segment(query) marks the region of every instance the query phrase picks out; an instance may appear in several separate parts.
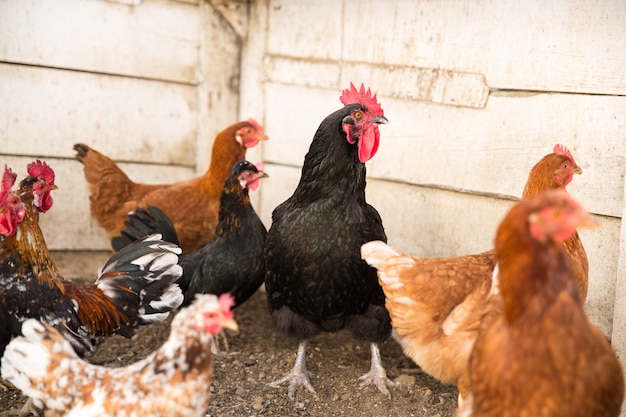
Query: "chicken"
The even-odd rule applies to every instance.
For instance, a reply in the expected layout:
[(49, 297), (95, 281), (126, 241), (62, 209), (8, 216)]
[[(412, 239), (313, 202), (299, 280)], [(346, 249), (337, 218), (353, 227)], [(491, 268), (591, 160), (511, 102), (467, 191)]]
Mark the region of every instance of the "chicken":
[(73, 145), (77, 153), (76, 157), (84, 166), (84, 173), (89, 186), (91, 215), (106, 232), (108, 241), (120, 234), (128, 214), (140, 207), (151, 205), (158, 207), (172, 220), (178, 235), (180, 246), (185, 253), (199, 249), (211, 240), (218, 220), (219, 199), (223, 185), (234, 163), (245, 158), (246, 149), (256, 146), (261, 141), (267, 139), (262, 127), (253, 118), (230, 126), (217, 135), (213, 145), (210, 166), (203, 176), (170, 184), (142, 184), (134, 182), (109, 158), (81, 143)]
[[(268, 176), (253, 164), (244, 160), (236, 163), (224, 184), (220, 200), (219, 220), (213, 240), (200, 249), (180, 256), (179, 263), (183, 269), (183, 274), (178, 283), (183, 291), (185, 298), (183, 305), (188, 305), (197, 293), (206, 293), (217, 294), (230, 293), (234, 298), (236, 307), (240, 305), (256, 292), (264, 280), (264, 267), (263, 246), (267, 232), (265, 227), (252, 207), (249, 196), (249, 190), (256, 190), (260, 179)], [(118, 249), (148, 234), (161, 233), (164, 240), (177, 243), (176, 233), (170, 220), (161, 210), (149, 205), (147, 209), (140, 208), (129, 216), (121, 236), (113, 239), (112, 247)]]
[(289, 383), (288, 394), (291, 399), (300, 385), (315, 393), (310, 381), (305, 358), (307, 340), (321, 331), (334, 332), (344, 328), (349, 330), (355, 338), (370, 342), (372, 359), (371, 371), (364, 375), (361, 387), (374, 383), (385, 395), (390, 396), (388, 388), (391, 384), (381, 363), (378, 344), (386, 340), (391, 332), (390, 318), (384, 306), (384, 295), (377, 281), (376, 270), (368, 266), (358, 255), (362, 244), (369, 241), (386, 239), (380, 215), (365, 199), (365, 164), (377, 151), (380, 135), (377, 124), (387, 123), (383, 110), (369, 89), (357, 89), (352, 85), (340, 95), (344, 107), (326, 117), (319, 126), (305, 158), (299, 183), (293, 195), (274, 210), (265, 245), (266, 268), (265, 285), (271, 315), (278, 330), (300, 341), (295, 366), (288, 375), (272, 383), (274, 387), (285, 382)]
[[(480, 319), (491, 290), (495, 261), (494, 250), (455, 258), (423, 258), (408, 256), (378, 240), (363, 245), (361, 252), (363, 259), (378, 269), (379, 281), (385, 293), (387, 309), (390, 313), (393, 329), (393, 336), (403, 348), (405, 353), (427, 373), (445, 382), (458, 385), (460, 405), (469, 393), (469, 376), (467, 366), (472, 346), (477, 336)], [(582, 173), (570, 153), (563, 145), (555, 145), (554, 152), (545, 156), (531, 169), (523, 194), (524, 198), (537, 194), (540, 190), (563, 188), (570, 183), (575, 173)], [(577, 269), (588, 271), (586, 255), (572, 260)], [(580, 279), (580, 290), (586, 294), (587, 272)], [(565, 242), (565, 246), (573, 239), (577, 239), (576, 247), (585, 252), (576, 234)]]
[(624, 393), (624, 382), (622, 368), (606, 337), (592, 325), (585, 313), (574, 274), (562, 243), (575, 233), (577, 227), (584, 227), (591, 224), (589, 214), (563, 190), (552, 190), (525, 199), (511, 209), (501, 223), (496, 233), (495, 248), (499, 271), (497, 276), (499, 291), (487, 304), (470, 360), (471, 396), (460, 411), (460, 416), (487, 417), (588, 417), (592, 416), (615, 417), (619, 415)]
[(71, 346), (53, 327), (33, 319), (25, 321), (22, 328), (23, 337), (18, 337), (10, 343), (2, 360), (2, 376), (11, 382), (27, 396), (33, 399), (36, 406), (46, 408), (46, 416), (96, 416), (100, 417), (149, 416), (191, 417), (205, 415), (209, 399), (213, 366), (211, 347), (213, 335), (225, 328), (237, 330), (237, 325), (230, 310), (232, 299), (226, 294), (218, 299), (215, 295), (206, 294), (198, 296), (190, 306), (183, 309), (174, 317), (169, 338), (160, 348), (144, 359), (125, 367), (111, 368), (90, 364), (76, 355)]
[[(29, 318), (35, 318), (57, 327), (80, 355), (89, 351), (106, 336), (115, 333), (131, 336), (134, 327), (166, 319), (172, 309), (176, 308), (183, 302), (183, 294), (176, 283), (183, 270), (178, 264), (179, 247), (160, 240), (155, 236), (150, 236), (113, 255), (102, 268), (95, 284), (88, 284), (64, 279), (50, 255), (38, 222), (39, 211), (44, 212), (52, 206), (51, 190), (55, 188), (53, 171), (45, 162), (37, 161), (28, 165), (28, 176), (21, 182), (18, 194), (23, 204), (24, 214), (16, 229), (3, 235), (0, 247), (0, 290), (2, 294), (2, 306), (9, 315), (12, 334), (17, 335), (23, 321)], [(3, 184), (12, 175), (5, 170)]]
[[(523, 197), (532, 196), (549, 189), (565, 188), (572, 180), (574, 174), (582, 174), (582, 170), (576, 163), (570, 151), (564, 145), (556, 144), (552, 154), (548, 154), (537, 163), (532, 170), (523, 192)], [(577, 231), (563, 243), (566, 253), (571, 262), (574, 271), (575, 277), (583, 303), (586, 299), (588, 290), (588, 275), (589, 269), (588, 258), (585, 250)]]
[[(0, 251), (5, 245), (6, 236), (13, 236), (17, 231), (18, 225), (24, 218), (25, 214), (25, 210), (19, 196), (11, 190), (16, 180), (17, 176), (5, 163), (3, 171), (2, 180), (0, 183)], [(7, 310), (4, 301), (4, 288), (0, 286), (0, 358), (6, 346), (13, 336), (11, 316)]]

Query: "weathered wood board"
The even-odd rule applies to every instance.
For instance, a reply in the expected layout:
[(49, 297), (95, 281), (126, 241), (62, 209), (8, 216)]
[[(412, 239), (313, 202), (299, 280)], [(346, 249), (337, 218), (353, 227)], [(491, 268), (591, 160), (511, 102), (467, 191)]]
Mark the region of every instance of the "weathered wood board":
[(272, 0), (269, 4), (269, 29), (266, 49), (269, 55), (297, 57), (338, 63), (339, 73), (344, 63), (382, 64), (392, 68), (426, 68), (483, 74), (489, 87), (521, 90), (607, 94), (624, 94), (626, 90), (626, 46), (623, 23), (626, 19), (626, 3), (619, 0), (581, 0), (548, 3), (537, 1), (525, 2), (489, 0), (478, 3), (469, 0), (450, 2), (431, 0), (417, 2), (404, 0), (383, 5), (378, 1), (345, 0), (336, 2), (321, 0), (303, 3)]
[(97, 0), (92, 1), (70, 0), (5, 0), (0, 3), (0, 61), (39, 66), (63, 68), (75, 70), (163, 80), (194, 85), (198, 83), (198, 53), (200, 42), (198, 35), (201, 23), (197, 5), (165, 0), (145, 0), (136, 5)]
[(114, 159), (131, 161), (193, 166), (195, 162), (194, 151), (196, 144), (197, 115), (196, 92), (192, 86), (88, 73), (5, 64), (0, 64), (0, 79), (7, 79), (11, 82), (0, 83), (0, 96), (14, 99), (0, 100), (0, 140), (2, 153), (21, 155), (37, 155), (59, 157), (73, 157), (72, 145), (77, 142), (84, 142)]

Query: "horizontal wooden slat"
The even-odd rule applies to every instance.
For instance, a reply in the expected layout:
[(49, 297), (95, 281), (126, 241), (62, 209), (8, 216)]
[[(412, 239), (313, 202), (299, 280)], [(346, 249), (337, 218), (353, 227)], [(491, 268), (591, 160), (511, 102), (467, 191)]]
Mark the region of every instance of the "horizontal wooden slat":
[[(357, 0), (334, 2), (319, 0), (305, 3), (271, 0), (269, 7), (269, 21), (268, 54), (282, 56), (392, 66), (407, 66), (483, 74), (491, 88), (610, 94), (626, 94), (626, 73), (622, 70), (626, 65), (626, 2), (615, 0), (582, 0), (549, 3), (537, 1), (524, 2), (491, 0), (478, 3), (471, 1), (442, 2), (438, 0), (386, 3)], [(305, 15), (308, 24), (301, 25)]]
[(397, 66), (362, 64), (351, 64), (336, 62), (322, 62), (273, 56), (265, 60), (265, 72), (270, 82), (293, 84), (297, 86), (318, 87), (340, 89), (353, 83), (358, 86), (365, 80), (372, 85), (376, 85), (379, 91), (384, 91), (386, 96), (400, 99), (417, 100), (462, 107), (484, 108), (489, 95), (489, 89), (482, 74), (475, 74), (427, 68), (417, 68), (406, 66)]
[[(569, 148), (585, 173), (576, 177), (570, 186), (571, 192), (579, 197), (592, 212), (618, 217), (622, 214), (624, 171), (626, 160), (626, 143), (623, 139), (623, 127), (626, 123), (626, 97), (599, 96), (564, 94), (500, 94), (492, 96), (484, 110), (466, 109), (405, 100), (390, 99), (372, 85), (390, 123), (380, 127), (381, 142), (378, 154), (368, 164), (368, 173), (372, 177), (435, 187), (455, 189), (465, 193), (501, 194), (519, 198), (531, 167), (560, 142)], [(273, 140), (265, 145), (264, 156), (267, 160), (283, 164), (301, 166), (315, 131), (324, 117), (341, 106), (338, 99), (339, 91), (274, 84), (266, 84), (267, 96), (274, 98), (266, 104), (268, 128), (274, 129)]]
[[(82, 166), (78, 161), (65, 159), (43, 158), (54, 170), (56, 175), (55, 183), (60, 188), (52, 193), (54, 204), (51, 210), (40, 217), (41, 225), (48, 247), (52, 249), (105, 250), (109, 249), (104, 232), (90, 216), (88, 190), (84, 176)], [(149, 183), (169, 183), (194, 177), (193, 169), (189, 168), (147, 164), (129, 164), (123, 163), (119, 165), (134, 181)], [(0, 155), (0, 161), (1, 167), (5, 163), (18, 173), (18, 181), (26, 175), (26, 165), (33, 161), (33, 157), (20, 157)]]
[(5, 0), (0, 2), (0, 61), (42, 66), (64, 68), (86, 71), (172, 81), (197, 85), (197, 75), (200, 23), (197, 5), (161, 0), (144, 0), (135, 6), (99, 0), (23, 0), (15, 1)]
[(0, 78), (12, 81), (0, 84), (0, 96), (13, 99), (0, 100), (0, 148), (6, 154), (69, 157), (74, 155), (72, 147), (75, 142), (84, 142), (113, 158), (122, 160), (193, 166), (195, 162), (194, 150), (196, 138), (196, 93), (194, 87), (169, 83), (16, 65), (0, 64)]

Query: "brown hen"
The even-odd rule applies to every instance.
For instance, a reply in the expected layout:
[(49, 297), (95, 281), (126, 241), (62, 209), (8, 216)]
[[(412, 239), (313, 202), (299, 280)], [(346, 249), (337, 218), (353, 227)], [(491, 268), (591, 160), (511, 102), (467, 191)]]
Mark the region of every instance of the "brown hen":
[(499, 292), (490, 297), (470, 359), (471, 395), (459, 412), (462, 417), (614, 417), (619, 415), (624, 392), (624, 384), (622, 368), (606, 337), (592, 325), (585, 313), (570, 261), (561, 243), (575, 233), (576, 228), (590, 225), (588, 213), (563, 190), (551, 190), (523, 200), (512, 208), (499, 226), (495, 241), (495, 250), (499, 272), (497, 276)]
[(187, 180), (169, 184), (144, 184), (133, 182), (111, 159), (86, 145), (81, 143), (74, 145), (74, 149), (77, 153), (76, 157), (84, 166), (85, 177), (89, 186), (91, 215), (106, 232), (109, 241), (121, 233), (128, 214), (139, 207), (145, 208), (150, 205), (160, 208), (172, 221), (176, 230), (180, 246), (184, 252), (195, 251), (210, 241), (218, 221), (219, 199), (223, 185), (233, 166), (237, 161), (245, 159), (246, 149), (257, 145), (259, 141), (267, 139), (262, 127), (252, 119), (231, 125), (216, 136), (212, 150), (210, 166), (202, 176)]

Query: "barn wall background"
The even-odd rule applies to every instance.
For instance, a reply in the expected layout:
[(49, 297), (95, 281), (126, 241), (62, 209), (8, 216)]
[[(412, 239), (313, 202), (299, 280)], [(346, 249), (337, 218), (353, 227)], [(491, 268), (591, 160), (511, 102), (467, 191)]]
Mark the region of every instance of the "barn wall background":
[(26, 164), (36, 157), (48, 160), (55, 168), (60, 189), (54, 193), (55, 209), (41, 218), (48, 245), (55, 250), (108, 250), (103, 233), (89, 217), (87, 190), (80, 164), (73, 159), (73, 143), (85, 142), (116, 160), (135, 181), (170, 182), (201, 174), (208, 166), (213, 137), (219, 130), (238, 120), (255, 116), (264, 126), (271, 139), (248, 156), (253, 161), (263, 158), (270, 176), (255, 195), (255, 207), (269, 227), (272, 209), (291, 194), (299, 178), (301, 164), (317, 126), (326, 115), (340, 107), (339, 96), (342, 88), (363, 82), (376, 93), (391, 123), (382, 127), (380, 152), (368, 163), (368, 200), (380, 211), (391, 245), (418, 256), (456, 256), (490, 249), (498, 221), (520, 195), (530, 168), (558, 142), (568, 146), (584, 171), (568, 188), (596, 216), (602, 227), (580, 233), (590, 258), (590, 279), (587, 309), (592, 319), (612, 341), (623, 361), (626, 354), (626, 228), (623, 224), (626, 162), (626, 4), (620, 0), (575, 0), (568, 2), (463, 1), (273, 0), (127, 0), (0, 0), (0, 158), (23, 176)]

